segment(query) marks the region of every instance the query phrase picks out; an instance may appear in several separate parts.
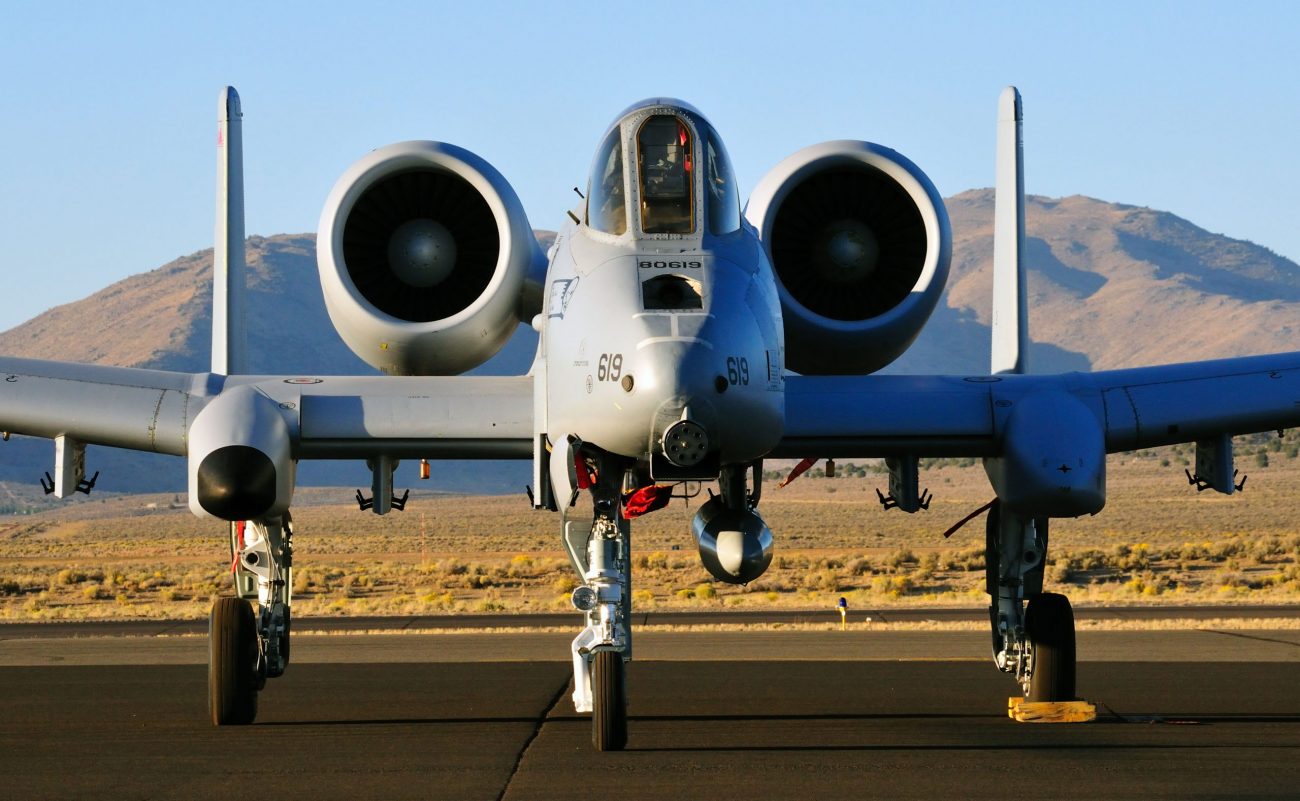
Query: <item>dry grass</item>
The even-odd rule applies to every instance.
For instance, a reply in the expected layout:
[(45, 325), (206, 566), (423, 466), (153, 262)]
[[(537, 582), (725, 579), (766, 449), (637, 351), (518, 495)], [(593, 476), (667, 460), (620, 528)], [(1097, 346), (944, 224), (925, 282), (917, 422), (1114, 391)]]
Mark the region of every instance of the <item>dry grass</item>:
[[(992, 496), (981, 468), (950, 463), (924, 470), (921, 482), (936, 494), (930, 510), (914, 515), (881, 511), (874, 494), (886, 477), (841, 463), (841, 478), (806, 477), (779, 491), (767, 484), (762, 509), (777, 538), (777, 558), (762, 579), (744, 588), (714, 583), (700, 565), (688, 529), (699, 502), (679, 502), (636, 522), (634, 536), (634, 604), (653, 609), (768, 608), (830, 608), (841, 595), (855, 608), (903, 605), (983, 605), (983, 520), (974, 521), (946, 542), (938, 534)], [(1053, 521), (1048, 583), (1081, 603), (1300, 603), (1300, 525), (1292, 508), (1300, 474), (1293, 432), (1284, 440), (1260, 438), (1239, 448), (1239, 462), (1250, 476), (1246, 492), (1230, 497), (1193, 491), (1181, 474), (1191, 448), (1169, 449), (1111, 457), (1107, 510), (1093, 518)], [(342, 503), (344, 491), (305, 490), (296, 509), (295, 613), (302, 615), (352, 615), (563, 610), (575, 576), (558, 547), (559, 515), (531, 511), (524, 498), (415, 495), (409, 511), (378, 517)], [(193, 618), (206, 615), (212, 598), (230, 588), (227, 548), (221, 524), (194, 519), (169, 496), (94, 498), (32, 514), (0, 517), (0, 619)]]

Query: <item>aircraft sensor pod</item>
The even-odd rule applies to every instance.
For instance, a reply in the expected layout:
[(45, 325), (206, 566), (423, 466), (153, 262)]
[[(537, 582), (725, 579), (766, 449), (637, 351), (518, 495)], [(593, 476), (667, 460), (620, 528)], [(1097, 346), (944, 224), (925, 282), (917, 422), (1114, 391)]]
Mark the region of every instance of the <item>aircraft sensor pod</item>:
[(461, 147), (430, 141), (410, 141), (379, 148), (352, 165), (337, 182), (322, 211), (317, 240), (319, 269), (327, 310), (342, 339), (361, 359), (391, 375), (447, 375), (461, 373), (486, 361), (505, 344), (521, 320), (540, 312), (541, 283), (546, 264), (518, 197), (505, 179), (487, 162)]
[(788, 368), (804, 374), (868, 374), (890, 364), (910, 346), (933, 311), (946, 284), (951, 256), (951, 231), (943, 200), (926, 175), (905, 157), (885, 147), (861, 141), (831, 141), (800, 150), (775, 166), (757, 185), (746, 208), (746, 218), (755, 226), (774, 268), (782, 309)]
[(770, 565), (773, 555), (773, 537), (771, 531), (756, 511), (728, 508), (719, 497), (713, 497), (703, 505), (692, 520), (692, 531), (696, 539), (702, 563), (715, 578), (726, 583), (746, 584), (759, 578)]
[(289, 425), (276, 403), (252, 387), (238, 386), (225, 390), (200, 411), (189, 430), (188, 465), (190, 510), (198, 517), (214, 517), (232, 521), (264, 519), (284, 514), (289, 507), (294, 487), (295, 463), (291, 455)]

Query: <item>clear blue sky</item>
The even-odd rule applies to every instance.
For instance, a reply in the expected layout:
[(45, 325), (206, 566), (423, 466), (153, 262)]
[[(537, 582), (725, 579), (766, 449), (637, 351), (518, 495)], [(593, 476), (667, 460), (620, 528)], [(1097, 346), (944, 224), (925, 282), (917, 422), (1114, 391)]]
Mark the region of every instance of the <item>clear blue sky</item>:
[(516, 187), (535, 228), (557, 228), (585, 175), (599, 134), (621, 108), (657, 93), (683, 97), (702, 109), (726, 139), (745, 193), (770, 166), (799, 147), (832, 138), (863, 138), (899, 149), (926, 170), (944, 195), (992, 184), (995, 101), (1002, 86), (1017, 83), (1026, 98), (1027, 190), (1042, 195), (1081, 194), (1172, 211), (1212, 231), (1248, 239), (1300, 260), (1300, 45), (1300, 3), (1095, 2), (1086, 4), (794, 2), (631, 4), (366, 2), (365, 9), (330, 3), (11, 2), (0, 28), (0, 268), (5, 279), (0, 329), (212, 243), (215, 101), (221, 85), (234, 84), (244, 98), (248, 233), (314, 232), (326, 193), (346, 165), (376, 146), (409, 138), (441, 139), (472, 149), (493, 163)]

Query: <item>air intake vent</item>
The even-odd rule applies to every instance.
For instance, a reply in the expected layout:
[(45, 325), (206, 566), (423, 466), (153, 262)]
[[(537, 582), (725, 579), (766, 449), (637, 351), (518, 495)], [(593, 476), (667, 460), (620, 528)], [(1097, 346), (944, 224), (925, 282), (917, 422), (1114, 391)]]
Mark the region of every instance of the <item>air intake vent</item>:
[[(423, 169), (396, 173), (375, 183), (355, 202), (347, 218), (343, 236), (343, 254), (348, 274), (359, 293), (375, 308), (391, 316), (408, 322), (426, 322), (448, 318), (469, 307), (486, 289), (493, 276), (501, 249), (495, 217), (481, 195), (462, 177), (446, 172)], [(443, 258), (452, 262), (441, 266), (437, 280), (409, 283), (411, 269), (395, 269), (392, 253), (424, 245), (423, 257), (429, 259), (430, 230), (451, 241), (443, 246)], [(405, 239), (424, 233), (426, 241), (413, 245)]]
[(772, 227), (770, 249), (781, 282), (795, 300), (812, 312), (834, 320), (857, 321), (874, 318), (899, 305), (917, 286), (927, 255), (927, 238), (923, 219), (911, 197), (897, 182), (879, 170), (865, 164), (820, 171), (797, 185), (784, 199)]

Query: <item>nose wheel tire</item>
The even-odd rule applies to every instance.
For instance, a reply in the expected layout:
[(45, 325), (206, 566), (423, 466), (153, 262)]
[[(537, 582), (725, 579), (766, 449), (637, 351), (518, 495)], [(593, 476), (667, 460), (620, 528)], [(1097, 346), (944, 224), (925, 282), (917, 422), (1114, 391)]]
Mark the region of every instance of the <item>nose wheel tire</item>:
[(594, 747), (600, 751), (619, 751), (627, 745), (627, 721), (625, 683), (625, 664), (621, 654), (614, 651), (600, 651), (595, 654), (592, 667), (593, 711), (592, 735)]
[(225, 597), (218, 599), (212, 608), (209, 624), (209, 705), (213, 725), (246, 725), (252, 723), (256, 715), (256, 702), (259, 683), (258, 668), (258, 635), (255, 617), (250, 602), (239, 598)]
[(1031, 702), (1055, 702), (1076, 700), (1076, 649), (1073, 611), (1065, 595), (1053, 593), (1041, 593), (1030, 598), (1025, 612), (1025, 630), (1032, 647), (1033, 668), (1027, 700)]

